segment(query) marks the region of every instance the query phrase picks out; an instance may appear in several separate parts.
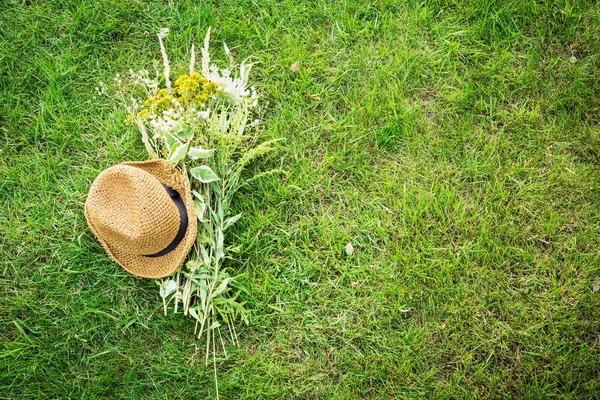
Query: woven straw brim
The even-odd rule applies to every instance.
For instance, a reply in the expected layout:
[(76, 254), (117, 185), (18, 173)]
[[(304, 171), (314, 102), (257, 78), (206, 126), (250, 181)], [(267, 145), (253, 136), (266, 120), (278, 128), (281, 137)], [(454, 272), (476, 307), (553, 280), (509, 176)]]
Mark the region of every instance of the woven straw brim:
[(134, 275), (146, 278), (161, 278), (169, 276), (179, 269), (185, 260), (196, 238), (197, 232), (197, 219), (189, 185), (176, 170), (168, 165), (162, 160), (153, 160), (140, 162), (125, 162), (121, 164), (139, 168), (151, 174), (161, 182), (171, 187), (179, 193), (185, 205), (188, 216), (188, 225), (186, 233), (180, 244), (172, 251), (166, 255), (154, 258), (136, 254), (132, 254), (109, 245), (100, 236), (89, 218), (86, 205), (85, 214), (89, 226), (112, 260)]

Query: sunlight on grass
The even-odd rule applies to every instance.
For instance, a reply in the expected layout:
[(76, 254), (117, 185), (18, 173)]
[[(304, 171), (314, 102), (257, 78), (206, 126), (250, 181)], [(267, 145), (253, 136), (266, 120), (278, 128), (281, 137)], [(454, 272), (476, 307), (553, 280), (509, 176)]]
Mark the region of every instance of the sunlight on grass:
[(252, 324), (238, 327), (242, 348), (229, 350), (218, 366), (221, 398), (593, 398), (599, 393), (600, 297), (592, 288), (600, 273), (600, 9), (592, 2), (430, 1), (419, 3), (380, 0), (371, 2), (211, 1), (196, 7), (186, 2), (7, 2), (0, 17), (0, 131), (4, 139), (0, 147), (0, 250), (2, 254), (2, 345), (0, 349), (0, 389), (7, 398), (208, 397), (215, 395), (211, 368), (204, 368), (202, 344), (189, 341), (195, 325), (176, 316), (163, 317), (154, 281), (134, 279), (110, 261), (85, 224), (83, 205), (89, 186), (98, 172), (120, 161), (145, 159), (145, 151), (135, 129), (126, 126), (110, 100), (95, 95), (95, 86), (130, 68), (150, 68), (161, 52), (152, 33), (165, 26), (179, 33), (168, 38), (173, 59), (186, 59), (192, 42), (198, 47), (209, 25), (216, 45), (225, 41), (238, 61), (253, 56), (256, 85), (263, 97), (265, 138), (287, 137), (281, 149), (253, 172), (282, 167), (287, 175), (264, 177), (242, 191), (233, 208), (245, 216), (231, 232), (243, 249), (228, 266), (243, 274)]

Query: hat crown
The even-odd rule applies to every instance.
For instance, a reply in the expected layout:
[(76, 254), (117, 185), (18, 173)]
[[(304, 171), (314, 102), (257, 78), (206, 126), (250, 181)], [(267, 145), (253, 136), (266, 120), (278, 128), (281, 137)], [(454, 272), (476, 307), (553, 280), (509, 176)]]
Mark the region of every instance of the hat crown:
[(94, 227), (99, 237), (110, 246), (130, 254), (145, 255), (153, 254), (162, 250), (170, 244), (177, 234), (180, 222), (180, 217), (178, 209), (162, 184), (156, 177), (142, 169), (127, 165), (116, 165), (104, 171), (99, 175), (91, 186), (86, 205), (89, 220)]

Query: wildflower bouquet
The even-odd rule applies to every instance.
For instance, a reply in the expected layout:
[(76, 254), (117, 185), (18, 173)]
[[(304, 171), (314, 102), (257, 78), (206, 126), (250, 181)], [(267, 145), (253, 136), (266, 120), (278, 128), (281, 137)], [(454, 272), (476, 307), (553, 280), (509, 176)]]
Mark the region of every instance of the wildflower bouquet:
[[(131, 119), (140, 130), (142, 140), (151, 158), (162, 158), (180, 170), (192, 189), (199, 226), (197, 240), (184, 267), (169, 278), (158, 281), (165, 315), (171, 306), (174, 313), (180, 313), (195, 319), (195, 333), (199, 339), (206, 335), (206, 363), (212, 350), (214, 362), (217, 341), (226, 355), (224, 337), (239, 345), (234, 322), (239, 319), (248, 324), (248, 313), (238, 296), (246, 290), (225, 266), (225, 262), (236, 251), (236, 247), (226, 246), (225, 234), (240, 219), (241, 214), (231, 215), (231, 206), (235, 193), (249, 181), (277, 171), (267, 171), (248, 179), (241, 174), (251, 161), (272, 150), (276, 140), (257, 143), (257, 119), (250, 123), (257, 104), (257, 93), (248, 87), (248, 78), (252, 65), (243, 63), (235, 65), (226, 44), (225, 51), (230, 60), (230, 68), (220, 69), (210, 63), (209, 52), (210, 28), (207, 33), (201, 53), (201, 71), (196, 71), (194, 46), (192, 46), (188, 74), (182, 74), (171, 83), (170, 66), (164, 44), (169, 29), (163, 29), (158, 35), (163, 60), (162, 77), (158, 71), (154, 77), (144, 70), (136, 73), (130, 70), (126, 77), (116, 76), (118, 100), (125, 103)], [(107, 94), (103, 86), (99, 91)]]

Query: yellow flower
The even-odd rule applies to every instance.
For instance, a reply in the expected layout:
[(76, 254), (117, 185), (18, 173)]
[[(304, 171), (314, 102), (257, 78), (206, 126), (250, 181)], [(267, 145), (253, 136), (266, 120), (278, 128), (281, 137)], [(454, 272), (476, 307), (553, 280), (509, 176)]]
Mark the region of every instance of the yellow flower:
[(194, 99), (198, 104), (202, 104), (207, 102), (209, 98), (209, 95), (205, 92), (200, 92), (202, 93), (197, 94)]
[(169, 110), (172, 106), (172, 101), (174, 98), (174, 96), (170, 95), (167, 89), (160, 89), (156, 95), (149, 98), (144, 102), (144, 108), (138, 112), (137, 117), (140, 119), (148, 119), (153, 112), (160, 115), (165, 111)]
[(210, 81), (197, 72), (194, 72), (190, 75), (182, 74), (175, 82), (175, 93), (179, 94), (184, 102), (194, 101), (198, 104), (206, 103), (213, 95), (222, 92), (217, 83)]
[(160, 115), (163, 112), (171, 108), (174, 97), (170, 95), (161, 98), (156, 101), (153, 108), (156, 113)]
[(137, 117), (139, 119), (140, 119), (144, 120), (149, 118), (151, 114), (150, 110), (145, 108), (138, 112)]
[(175, 92), (180, 95), (186, 100), (190, 100), (198, 90), (200, 86), (199, 82), (192, 76), (187, 75), (183, 74), (175, 82)]
[(203, 86), (204, 90), (210, 94), (220, 93), (223, 90), (221, 90), (216, 82), (207, 81)]
[(162, 115), (164, 111), (171, 109), (173, 99), (182, 104), (188, 105), (191, 101), (202, 107), (208, 103), (212, 96), (222, 92), (218, 84), (209, 80), (197, 72), (193, 72), (191, 75), (183, 74), (177, 78), (174, 84), (174, 93), (170, 95), (167, 89), (160, 89), (156, 95), (149, 98), (145, 101), (143, 109), (138, 112), (137, 118), (142, 119), (149, 119), (152, 114)]

